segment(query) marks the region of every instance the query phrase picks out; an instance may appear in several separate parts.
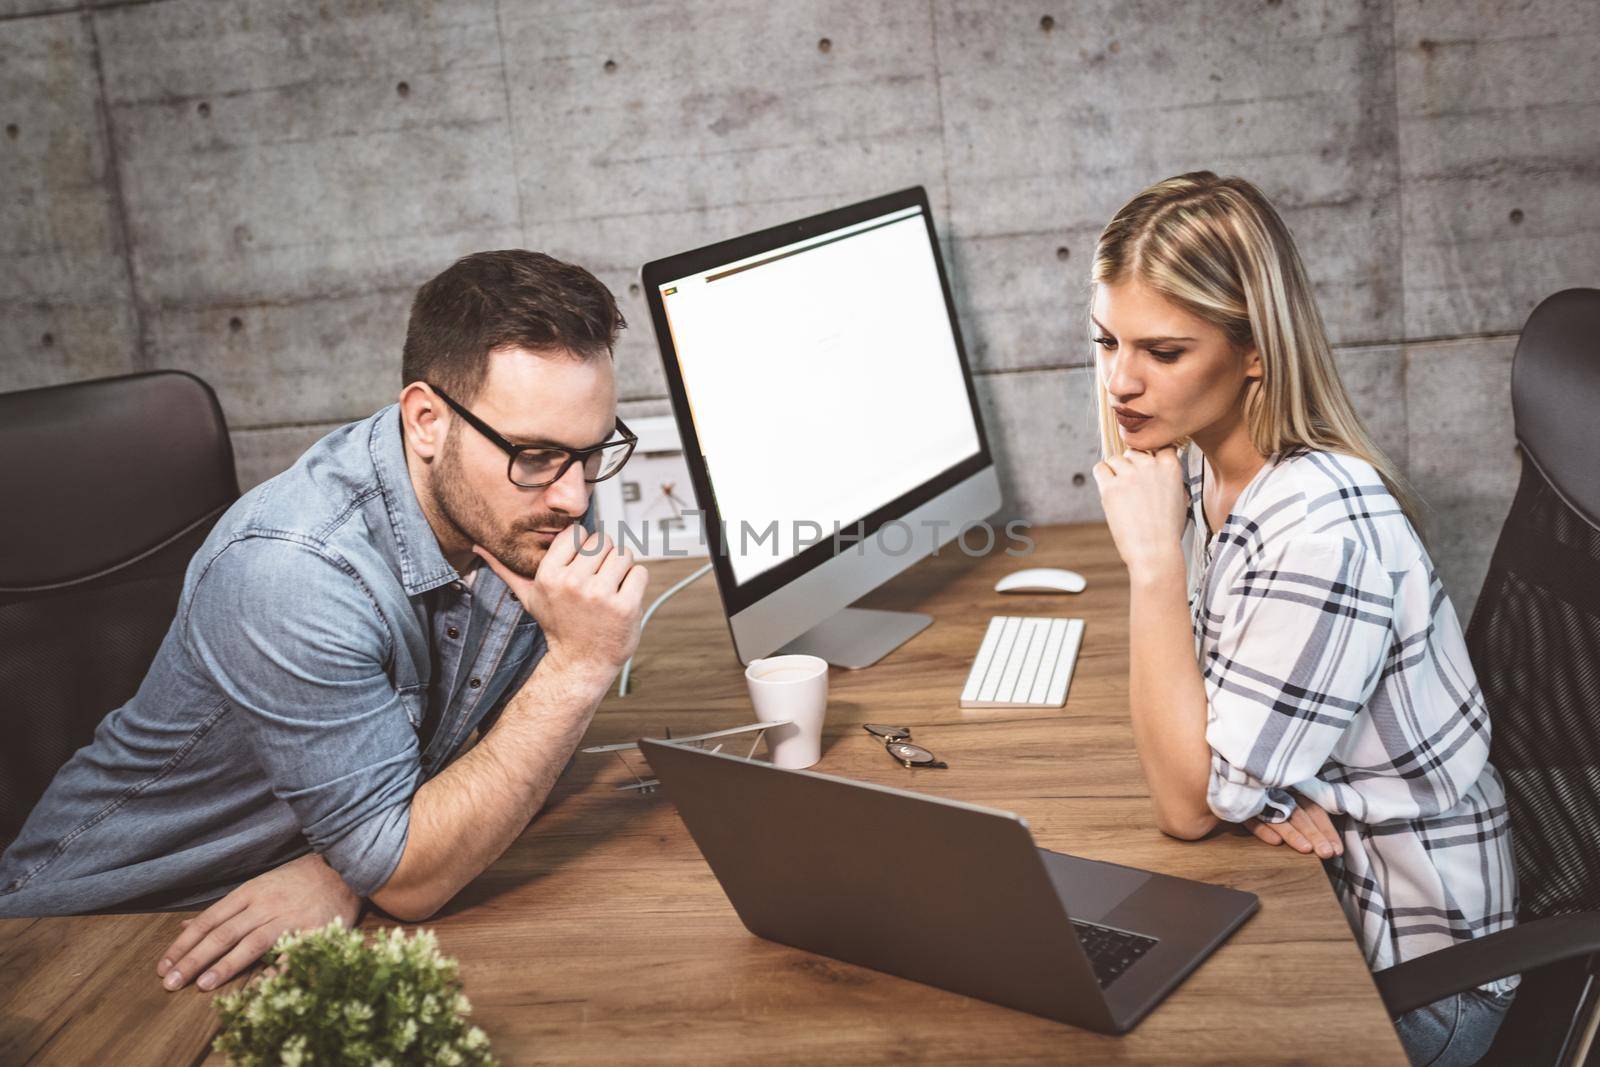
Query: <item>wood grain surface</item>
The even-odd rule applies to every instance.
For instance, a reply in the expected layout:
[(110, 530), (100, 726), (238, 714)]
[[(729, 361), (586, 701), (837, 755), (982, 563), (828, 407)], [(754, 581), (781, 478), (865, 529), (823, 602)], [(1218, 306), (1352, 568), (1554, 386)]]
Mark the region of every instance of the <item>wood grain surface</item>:
[[(1187, 844), (1155, 830), (1127, 721), (1127, 577), (1103, 526), (1036, 528), (1037, 550), (1027, 558), (970, 558), (952, 547), (873, 593), (862, 605), (927, 611), (936, 623), (868, 671), (833, 670), (821, 771), (1006, 809), (1026, 817), (1041, 847), (1232, 886), (1260, 894), (1261, 910), (1129, 1036), (1103, 1036), (757, 939), (744, 930), (665, 795), (615, 791), (633, 775), (615, 756), (579, 756), (543, 811), (504, 856), (431, 921), (444, 952), (459, 958), (465, 990), (502, 1063), (623, 1063), (1405, 1063), (1403, 1053), (1318, 860), (1230, 833)], [(170, 913), (0, 921), (0, 1063), (220, 1064), (207, 1049), (216, 1027), (208, 993), (162, 991), (154, 962), (184, 916)], [(642, 639), (628, 698), (608, 697), (584, 744), (712, 730), (754, 719), (710, 574), (661, 608)], [(957, 696), (990, 617), (998, 613), (1085, 618), (1085, 639), (1064, 710), (961, 710)], [(1086, 575), (1089, 589), (1076, 596), (999, 596), (991, 590), (999, 576), (1025, 566), (1068, 566)], [(858, 726), (867, 720), (906, 726), (950, 768), (905, 770)], [(651, 563), (653, 596), (702, 561)], [(369, 912), (364, 927), (394, 924)], [(627, 754), (628, 765), (647, 775), (641, 758)]]

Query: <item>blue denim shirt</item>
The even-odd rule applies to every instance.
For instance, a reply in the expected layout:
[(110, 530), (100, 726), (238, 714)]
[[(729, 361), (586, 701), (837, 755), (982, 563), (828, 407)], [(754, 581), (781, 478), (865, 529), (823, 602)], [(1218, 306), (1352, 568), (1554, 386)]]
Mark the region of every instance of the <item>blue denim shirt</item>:
[(314, 849), (363, 897), (384, 886), (405, 849), (412, 796), (522, 685), (546, 649), (542, 633), (497, 575), (480, 565), (466, 581), (445, 559), (416, 498), (406, 467), (398, 409), (393, 405), (323, 437), (288, 471), (248, 492), (224, 515), (189, 565), (175, 620), (136, 696), (104, 718), (92, 741), (63, 766), (0, 862), (0, 916), (188, 906), (214, 898), (258, 874)]

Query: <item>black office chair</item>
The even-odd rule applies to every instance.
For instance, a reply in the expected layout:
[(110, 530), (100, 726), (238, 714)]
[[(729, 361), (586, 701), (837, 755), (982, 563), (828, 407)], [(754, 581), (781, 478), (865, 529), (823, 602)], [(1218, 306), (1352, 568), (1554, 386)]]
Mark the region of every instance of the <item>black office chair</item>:
[(1410, 961), (1374, 975), (1389, 1012), (1395, 1015), (1503, 976), (1524, 974), (1521, 989), (1484, 1064), (1584, 1063), (1600, 1009), (1600, 585), (1600, 289), (1571, 289), (1548, 298), (1533, 311), (1522, 333), (1511, 370), (1515, 433), (1523, 456), (1521, 479), (1467, 632), (1469, 651), (1492, 718), (1492, 760), (1506, 782), (1520, 889), (1519, 926)]
[(0, 732), (0, 850), (9, 845), (55, 773), (74, 751), (89, 741), (103, 716), (135, 694), (173, 618), (187, 564), (219, 516), (239, 496), (231, 443), (213, 390), (191, 374), (165, 371), (0, 394)]

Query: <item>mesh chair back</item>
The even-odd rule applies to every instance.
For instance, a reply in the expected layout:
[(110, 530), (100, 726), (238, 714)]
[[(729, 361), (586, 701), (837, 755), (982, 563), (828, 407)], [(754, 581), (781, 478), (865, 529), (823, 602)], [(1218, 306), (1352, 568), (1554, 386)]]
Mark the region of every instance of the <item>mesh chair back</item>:
[(0, 749), (0, 850), (9, 844), (61, 764), (90, 739), (102, 717), (134, 695), (172, 621), (187, 564), (218, 517), (239, 496), (232, 451), (221, 410), (210, 388), (188, 373), (158, 372), (0, 394), (0, 619), (0, 727), (7, 741)]
[(1555, 294), (1534, 310), (1522, 334), (1513, 365), (1512, 394), (1516, 433), (1523, 457), (1522, 476), (1467, 633), (1468, 647), (1490, 710), (1493, 727), (1491, 759), (1506, 781), (1521, 894), (1520, 916), (1525, 920), (1600, 908), (1600, 427), (1600, 290), (1578, 289)]

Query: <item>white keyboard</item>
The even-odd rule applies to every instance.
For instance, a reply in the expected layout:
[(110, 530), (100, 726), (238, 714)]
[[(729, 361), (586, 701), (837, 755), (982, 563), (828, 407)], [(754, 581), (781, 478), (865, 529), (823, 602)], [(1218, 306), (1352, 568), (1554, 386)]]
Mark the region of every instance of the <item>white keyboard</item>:
[(1085, 627), (1082, 619), (1005, 616), (994, 616), (989, 625), (960, 698), (961, 708), (1063, 707)]

